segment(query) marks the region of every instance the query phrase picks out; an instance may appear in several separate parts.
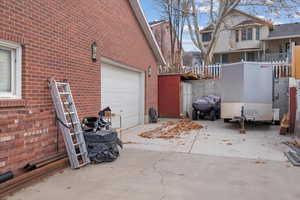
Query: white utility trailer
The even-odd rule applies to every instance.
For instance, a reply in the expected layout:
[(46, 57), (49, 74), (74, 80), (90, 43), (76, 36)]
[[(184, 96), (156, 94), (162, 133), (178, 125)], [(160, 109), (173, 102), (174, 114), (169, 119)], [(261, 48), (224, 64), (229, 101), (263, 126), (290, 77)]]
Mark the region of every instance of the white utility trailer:
[(222, 98), (221, 109), (221, 118), (225, 121), (236, 120), (240, 119), (250, 121), (274, 121), (273, 112), (273, 68), (271, 64), (258, 63), (250, 62), (242, 62), (238, 63), (229, 64), (222, 66), (221, 83), (222, 91), (221, 100)]

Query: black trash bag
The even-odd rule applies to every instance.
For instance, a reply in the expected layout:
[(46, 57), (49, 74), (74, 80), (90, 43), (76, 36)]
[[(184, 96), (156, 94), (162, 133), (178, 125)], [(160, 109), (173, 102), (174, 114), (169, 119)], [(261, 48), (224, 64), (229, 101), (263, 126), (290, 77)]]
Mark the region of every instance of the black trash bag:
[(149, 111), (149, 123), (157, 123), (158, 121), (158, 116), (156, 110), (154, 108), (150, 108)]
[(111, 162), (117, 159), (120, 155), (118, 146), (122, 148), (123, 148), (123, 146), (122, 141), (118, 138), (117, 133), (117, 132), (109, 130), (100, 130), (102, 131), (92, 132), (84, 132), (84, 136), (88, 152), (88, 155), (91, 161), (97, 163), (107, 162)]

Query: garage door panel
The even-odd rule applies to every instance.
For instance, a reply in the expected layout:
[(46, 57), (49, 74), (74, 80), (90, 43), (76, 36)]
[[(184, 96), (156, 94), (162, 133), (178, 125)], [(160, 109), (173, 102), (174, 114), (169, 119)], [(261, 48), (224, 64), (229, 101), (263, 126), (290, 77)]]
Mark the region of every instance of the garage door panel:
[[(128, 128), (136, 125), (141, 122), (141, 114), (140, 112), (142, 108), (141, 103), (141, 99), (143, 99), (142, 89), (141, 82), (141, 73), (114, 66), (107, 64), (103, 64), (101, 68), (101, 100), (102, 108), (107, 106), (111, 107), (113, 113), (119, 114), (122, 109), (122, 128)], [(118, 120), (112, 120), (116, 127), (120, 126)]]

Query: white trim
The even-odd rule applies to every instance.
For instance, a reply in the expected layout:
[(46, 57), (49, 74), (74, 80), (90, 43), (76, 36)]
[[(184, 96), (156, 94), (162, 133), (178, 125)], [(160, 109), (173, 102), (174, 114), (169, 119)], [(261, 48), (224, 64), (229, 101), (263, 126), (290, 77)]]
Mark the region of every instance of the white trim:
[(22, 82), (21, 78), (22, 74), (22, 46), (16, 43), (3, 40), (0, 40), (0, 47), (3, 47), (4, 49), (8, 48), (12, 53), (11, 61), (12, 63), (12, 72), (11, 85), (12, 91), (9, 93), (0, 93), (0, 99), (20, 99), (22, 98), (22, 94), (21, 89), (22, 91), (22, 86), (21, 82)]
[(263, 41), (274, 40), (285, 39), (300, 38), (300, 35), (292, 35), (288, 36), (285, 36), (271, 37), (264, 39), (261, 40)]
[(117, 62), (105, 57), (101, 57), (100, 60), (101, 62), (115, 66), (122, 68), (123, 68), (134, 71), (139, 72), (144, 72), (143, 70), (135, 68), (135, 67), (130, 66)]
[(233, 53), (248, 52), (259, 51), (263, 51), (263, 49), (258, 48), (254, 48), (252, 49), (239, 49), (230, 51), (218, 52), (214, 52), (214, 54), (226, 54)]
[(140, 1), (138, 0), (129, 0), (131, 6), (141, 26), (154, 54), (159, 62), (163, 65), (167, 65), (166, 64), (165, 58), (164, 58), (162, 53), (151, 29), (150, 26), (147, 21), (144, 13), (141, 7)]

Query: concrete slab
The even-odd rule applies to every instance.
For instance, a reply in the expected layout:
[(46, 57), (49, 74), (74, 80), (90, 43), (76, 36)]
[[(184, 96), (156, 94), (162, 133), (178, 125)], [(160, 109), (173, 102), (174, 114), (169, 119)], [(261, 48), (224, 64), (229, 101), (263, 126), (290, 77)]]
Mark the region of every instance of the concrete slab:
[(151, 124), (137, 127), (124, 131), (122, 135), (123, 142), (131, 142), (131, 144), (125, 144), (126, 148), (149, 150), (153, 151), (176, 152), (193, 153), (211, 155), (221, 156), (236, 157), (267, 160), (283, 161), (287, 160), (283, 153), (290, 149), (285, 145), (281, 143), (284, 141), (289, 141), (293, 138), (286, 136), (279, 136), (279, 126), (267, 125), (258, 125), (254, 127), (250, 126), (247, 127), (247, 134), (243, 135), (239, 134), (239, 125), (232, 123), (225, 123), (221, 120), (213, 122), (209, 121), (197, 121), (206, 128), (199, 130), (190, 132), (190, 134), (183, 135), (180, 139), (149, 139), (138, 136), (141, 133), (158, 127), (161, 123), (171, 119), (164, 119), (158, 124)]
[(262, 199), (270, 199), (274, 200), (285, 199), (300, 199), (299, 181), (300, 179), (300, 168), (292, 167), (286, 162), (268, 161), (264, 164), (257, 164), (255, 160), (214, 156), (169, 152), (152, 152), (148, 151), (127, 149), (123, 151), (120, 157), (116, 162), (98, 165), (90, 165), (79, 170), (66, 169), (63, 173), (59, 173), (39, 183), (25, 189), (7, 198), (7, 200), (51, 200), (55, 199), (74, 200), (93, 200), (97, 199), (112, 200), (122, 200), (126, 199), (135, 200), (151, 200), (155, 199), (174, 200), (181, 200), (185, 199), (194, 200), (202, 199), (217, 200), (224, 200), (241, 199), (245, 200)]

